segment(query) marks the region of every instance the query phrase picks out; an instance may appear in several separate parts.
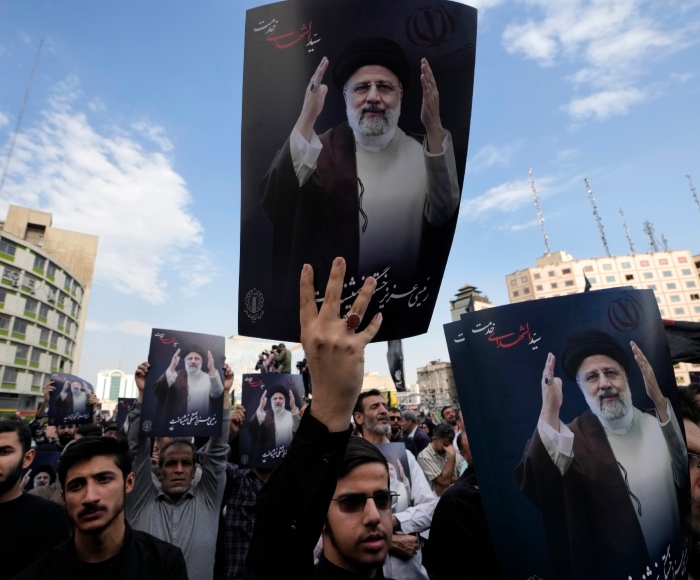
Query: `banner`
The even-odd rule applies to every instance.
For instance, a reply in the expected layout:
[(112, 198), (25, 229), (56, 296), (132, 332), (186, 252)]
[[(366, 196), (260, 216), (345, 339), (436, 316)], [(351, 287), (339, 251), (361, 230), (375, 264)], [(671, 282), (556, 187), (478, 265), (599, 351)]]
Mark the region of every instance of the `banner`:
[(135, 398), (123, 398), (119, 397), (116, 412), (117, 429), (119, 433), (126, 434), (128, 431), (128, 411), (136, 400)]
[(644, 577), (685, 578), (689, 489), (687, 455), (669, 350), (654, 293), (648, 290), (612, 289), (521, 303), (465, 314), (456, 322), (444, 327), (477, 475), (492, 536), (504, 578), (640, 578)]
[(92, 385), (80, 377), (64, 373), (51, 373), (51, 379), (54, 383), (54, 390), (50, 396), (48, 412), (49, 425), (61, 425), (91, 423), (93, 419), (93, 406), (89, 404), (90, 397), (95, 393)]
[(380, 311), (385, 319), (375, 341), (397, 340), (427, 332), (457, 223), (469, 138), (476, 41), (476, 10), (458, 2), (411, 0), (294, 0), (248, 9), (246, 21), (241, 148), (241, 244), (239, 291), (239, 333), (245, 335), (299, 341), (299, 277), (304, 263), (312, 264), (319, 308), (334, 258), (342, 256), (347, 264), (340, 314), (347, 314), (366, 277), (375, 276), (378, 287), (359, 330)]
[(395, 341), (388, 341), (388, 347), (387, 358), (389, 367), (390, 375), (395, 384), (397, 392), (405, 392), (406, 388), (404, 380), (404, 369), (403, 364), (404, 360), (401, 340)]

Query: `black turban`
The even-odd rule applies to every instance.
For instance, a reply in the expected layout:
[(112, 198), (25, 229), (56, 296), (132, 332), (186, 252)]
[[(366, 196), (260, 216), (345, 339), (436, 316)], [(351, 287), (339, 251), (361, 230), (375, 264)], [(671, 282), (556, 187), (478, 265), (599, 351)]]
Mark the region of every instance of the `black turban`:
[(271, 399), (271, 398), (274, 394), (279, 393), (283, 394), (286, 400), (289, 399), (289, 390), (282, 386), (280, 386), (273, 388), (269, 393), (268, 398)]
[(346, 82), (359, 68), (369, 65), (381, 65), (392, 71), (399, 79), (404, 90), (407, 90), (410, 84), (410, 68), (408, 58), (403, 48), (395, 42), (387, 38), (375, 37), (352, 40), (342, 49), (333, 69), (333, 81), (337, 88), (342, 90)]
[(203, 365), (207, 363), (208, 358), (206, 350), (205, 350), (198, 345), (191, 344), (193, 345), (187, 345), (181, 348), (181, 353), (185, 359), (189, 354), (193, 352), (198, 354), (202, 359)]
[(574, 380), (581, 364), (587, 357), (595, 355), (605, 355), (618, 362), (628, 375), (630, 370), (628, 358), (619, 343), (609, 334), (601, 331), (591, 330), (571, 335), (566, 341), (561, 351), (560, 362), (568, 379)]

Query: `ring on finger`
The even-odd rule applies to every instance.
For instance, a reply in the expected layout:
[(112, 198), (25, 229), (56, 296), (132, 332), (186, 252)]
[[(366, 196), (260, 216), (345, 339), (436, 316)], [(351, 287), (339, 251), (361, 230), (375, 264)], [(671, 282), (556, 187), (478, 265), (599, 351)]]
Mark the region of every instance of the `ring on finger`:
[(318, 85), (312, 80), (309, 88), (311, 92), (315, 92), (318, 91), (319, 87), (319, 85)]
[(544, 379), (545, 385), (547, 385), (553, 382), (553, 379), (548, 378), (550, 377), (545, 376)]
[(343, 316), (345, 320), (345, 324), (348, 329), (354, 331), (359, 325), (361, 321), (360, 315), (356, 313), (350, 313)]

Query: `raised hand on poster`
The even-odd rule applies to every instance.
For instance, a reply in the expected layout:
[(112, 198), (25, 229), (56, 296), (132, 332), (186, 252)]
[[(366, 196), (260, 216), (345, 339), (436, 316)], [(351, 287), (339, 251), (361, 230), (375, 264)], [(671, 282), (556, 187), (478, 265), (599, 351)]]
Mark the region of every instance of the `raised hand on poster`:
[(323, 78), (329, 63), (328, 59), (324, 56), (316, 70), (306, 90), (303, 106), (300, 116), (295, 126), (296, 130), (310, 143), (316, 120), (322, 111), (328, 89), (327, 85), (322, 84)]
[(443, 152), (443, 148), (442, 144), (445, 137), (445, 132), (442, 126), (440, 116), (439, 95), (435, 79), (427, 59), (423, 58), (421, 61), (421, 83), (423, 92), (423, 96), (420, 117), (425, 128), (428, 142), (428, 151), (433, 154), (439, 154)]
[(45, 385), (44, 390), (44, 402), (48, 404), (51, 396), (51, 393), (55, 390), (54, 381), (52, 380)]
[(642, 374), (646, 392), (650, 399), (654, 402), (659, 418), (662, 423), (666, 423), (669, 419), (667, 411), (667, 400), (663, 395), (658, 384), (654, 371), (646, 357), (634, 341), (630, 342), (634, 356)]
[[(138, 391), (138, 395), (137, 402), (142, 403), (145, 386), (145, 381), (148, 371), (150, 364), (145, 362), (139, 365), (135, 374), (135, 381)], [(178, 350), (175, 356), (177, 356), (180, 350)], [(176, 361), (175, 366), (178, 365)]]
[(298, 408), (297, 408), (295, 400), (293, 391), (290, 389), (289, 391), (290, 409), (293, 415), (298, 413)]
[[(178, 348), (176, 352), (174, 354), (172, 358), (171, 363), (168, 370), (169, 372), (174, 373), (176, 368), (179, 363), (180, 359), (180, 355), (181, 349)], [(144, 377), (145, 379), (145, 374)]]
[(230, 415), (229, 436), (229, 440), (231, 440), (238, 436), (240, 428), (243, 423), (245, 419), (245, 408), (240, 404), (236, 406), (234, 412)]
[(258, 412), (263, 414), (265, 410), (265, 406), (267, 402), (267, 390), (264, 390), (261, 396), (260, 403), (258, 408)]
[(541, 419), (555, 430), (559, 432), (560, 426), (559, 412), (563, 402), (562, 380), (554, 375), (555, 356), (549, 352), (541, 381), (543, 403), (542, 404)]
[(215, 376), (217, 371), (216, 370), (213, 356), (211, 352), (212, 351), (207, 351), (207, 357), (209, 373), (210, 376)]
[(99, 404), (99, 400), (95, 394), (90, 394), (89, 400), (88, 401), (89, 405), (95, 406), (95, 405)]

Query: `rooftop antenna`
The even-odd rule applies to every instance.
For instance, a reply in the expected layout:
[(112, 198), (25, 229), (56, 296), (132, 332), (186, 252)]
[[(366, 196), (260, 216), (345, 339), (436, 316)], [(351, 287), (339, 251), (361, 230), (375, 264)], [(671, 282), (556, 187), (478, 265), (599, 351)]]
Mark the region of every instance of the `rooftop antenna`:
[(668, 241), (664, 234), (662, 234), (661, 239), (664, 250), (664, 252), (668, 252), (669, 250)]
[(542, 232), (544, 240), (546, 251), (546, 256), (550, 256), (551, 254), (548, 237), (545, 227), (543, 215), (539, 204), (539, 200), (534, 180), (532, 176), (532, 170), (530, 167), (528, 170), (528, 176), (530, 180), (533, 197), (535, 205), (537, 211), (538, 219)]
[(619, 212), (622, 218), (624, 230), (625, 230), (626, 237), (630, 247), (631, 254), (635, 254), (634, 244), (633, 243), (623, 210), (622, 208), (619, 208)]
[(649, 237), (650, 242), (649, 245), (651, 251), (658, 252), (659, 250), (658, 243), (654, 236), (654, 231), (653, 224), (648, 221), (644, 221), (644, 231)]
[(9, 166), (23, 117), (24, 112), (28, 99), (33, 81), (35, 72), (37, 67), (44, 40), (41, 39), (35, 58), (29, 78), (15, 128), (11, 140), (2, 175), (0, 178), (0, 194), (1, 194), (8, 171)]
[(693, 184), (691, 176), (689, 174), (685, 174), (685, 176), (688, 180), (691, 193), (698, 207), (698, 208), (700, 212), (700, 201), (698, 198), (696, 190)]
[(605, 248), (606, 254), (609, 258), (611, 255), (608, 246), (607, 241), (605, 236), (601, 218), (598, 212), (598, 210), (595, 197), (590, 187), (590, 184), (588, 178), (585, 178), (584, 180), (587, 190), (590, 199), (593, 207), (593, 213), (596, 219), (597, 224), (601, 239)]

